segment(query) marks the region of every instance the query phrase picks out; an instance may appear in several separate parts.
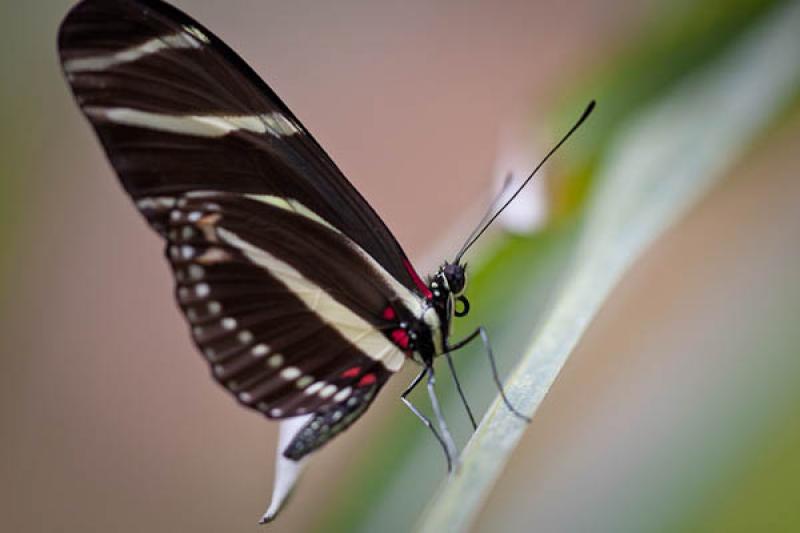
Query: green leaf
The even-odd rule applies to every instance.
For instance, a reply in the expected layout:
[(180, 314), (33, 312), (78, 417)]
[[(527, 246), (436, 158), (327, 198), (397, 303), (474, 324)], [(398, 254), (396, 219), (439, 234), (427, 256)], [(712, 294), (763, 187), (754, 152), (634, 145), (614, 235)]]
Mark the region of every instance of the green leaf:
[[(681, 82), (679, 86), (646, 108), (621, 129), (600, 166), (584, 222), (584, 228), (571, 270), (543, 323), (505, 386), (511, 401), (526, 414), (533, 415), (599, 308), (631, 263), (730, 168), (795, 95), (800, 77), (800, 3), (779, 7), (714, 63)], [(466, 531), (527, 427), (496, 399), (462, 454), (462, 465), (430, 502), (418, 524), (418, 532)]]

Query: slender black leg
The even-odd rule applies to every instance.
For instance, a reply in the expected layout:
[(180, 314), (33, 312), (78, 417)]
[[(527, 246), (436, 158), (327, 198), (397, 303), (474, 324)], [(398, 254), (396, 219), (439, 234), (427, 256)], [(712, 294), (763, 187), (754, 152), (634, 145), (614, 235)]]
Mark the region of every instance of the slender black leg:
[(427, 368), (428, 379), (427, 382), (427, 387), (432, 407), (438, 423), (442, 438), (448, 451), (448, 455), (453, 458), (457, 458), (457, 450), (454, 442), (445, 422), (438, 399), (435, 393), (435, 374), (432, 366)]
[(479, 336), (481, 338), (489, 360), (494, 380), (501, 396), (505, 404), (510, 411), (518, 417), (530, 423), (531, 419), (518, 411), (510, 402), (506, 396), (498, 372), (495, 359), (493, 353), (486, 329), (482, 325), (480, 327), (461, 341), (449, 347), (450, 351), (454, 351), (463, 347)]
[(455, 344), (448, 347), (448, 350), (451, 352), (455, 351), (465, 346), (471, 342), (480, 335), (480, 331), (484, 328), (481, 326), (470, 334), (465, 338)]
[(424, 425), (429, 428), (442, 447), (446, 457), (448, 472), (452, 472), (452, 459), (450, 451), (447, 444), (428, 418), (423, 414), (407, 399), (407, 395), (411, 393), (416, 386), (417, 386), (428, 371), (427, 366), (418, 374), (407, 388), (401, 395), (401, 400)]
[(477, 429), (477, 424), (475, 418), (466, 398), (457, 375), (450, 351), (448, 349), (445, 353), (449, 368), (455, 384), (459, 395), (468, 415), (473, 428), (473, 431)]

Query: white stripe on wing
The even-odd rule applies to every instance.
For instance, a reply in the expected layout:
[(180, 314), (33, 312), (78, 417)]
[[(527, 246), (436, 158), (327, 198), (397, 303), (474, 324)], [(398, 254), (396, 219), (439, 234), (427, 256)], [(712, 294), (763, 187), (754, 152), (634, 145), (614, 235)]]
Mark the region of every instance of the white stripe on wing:
[(142, 58), (155, 54), (167, 49), (199, 49), (204, 45), (199, 38), (198, 31), (194, 28), (186, 28), (190, 33), (181, 32), (151, 39), (141, 44), (113, 53), (72, 59), (64, 61), (63, 66), (65, 71), (70, 74), (85, 72), (96, 72), (127, 63), (135, 62)]
[(366, 356), (379, 361), (390, 371), (395, 372), (400, 369), (405, 359), (404, 353), (387, 339), (382, 333), (301, 274), (295, 268), (266, 251), (247, 242), (231, 231), (221, 227), (217, 229), (218, 236), (229, 245), (238, 249), (255, 264), (267, 270), (270, 274), (278, 279), (302, 301), (318, 315), (321, 320), (332, 327), (356, 347)]
[(93, 119), (123, 125), (191, 136), (215, 138), (224, 136), (236, 131), (242, 130), (260, 134), (268, 133), (276, 137), (290, 136), (302, 132), (293, 122), (277, 112), (255, 115), (226, 116), (222, 115), (171, 115), (126, 108), (110, 108), (91, 106), (84, 108), (85, 113)]

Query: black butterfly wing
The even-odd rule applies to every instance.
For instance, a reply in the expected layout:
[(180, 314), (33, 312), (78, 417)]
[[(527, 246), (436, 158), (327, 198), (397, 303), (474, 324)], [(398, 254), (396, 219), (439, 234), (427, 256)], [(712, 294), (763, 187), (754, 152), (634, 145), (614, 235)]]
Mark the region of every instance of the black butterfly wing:
[[(72, 9), (62, 25), (59, 36), (59, 48), (64, 71), (84, 112), (88, 115), (128, 193), (137, 200), (199, 189), (273, 195), (295, 200), (352, 239), (407, 289), (427, 295), (427, 290), (391, 232), (284, 103), (240, 57), (210, 31), (179, 10), (159, 0), (85, 0)], [(162, 227), (163, 220), (150, 219), (157, 229)]]
[(122, 183), (148, 221), (167, 241), (167, 255), (176, 276), (178, 301), (192, 328), (193, 339), (210, 363), (214, 377), (243, 403), (274, 419), (315, 412), (316, 429), (293, 444), (292, 457), (299, 458), (348, 425), (364, 411), (380, 387), (403, 362), (404, 354), (390, 339), (399, 322), (419, 313), (420, 297), (427, 291), (392, 234), (290, 111), (235, 53), (204, 27), (171, 6), (157, 0), (84, 0), (71, 11), (60, 28), (59, 45), (63, 67), (78, 102), (94, 127)]

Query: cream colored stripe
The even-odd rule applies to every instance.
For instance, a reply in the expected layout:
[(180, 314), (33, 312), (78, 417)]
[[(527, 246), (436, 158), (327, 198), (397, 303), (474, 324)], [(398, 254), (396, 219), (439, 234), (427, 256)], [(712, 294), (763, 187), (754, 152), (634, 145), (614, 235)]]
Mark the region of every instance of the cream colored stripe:
[[(348, 237), (347, 243), (365, 259), (382, 278), (414, 316), (421, 316), (423, 312), (423, 307), (419, 297), (415, 295), (382, 267), (373, 257)], [(292, 212), (310, 219), (338, 233), (342, 233), (318, 215), (297, 200), (284, 198), (272, 195), (247, 195), (249, 198)]]
[(90, 57), (70, 59), (64, 62), (64, 70), (70, 73), (101, 71), (118, 65), (133, 62), (166, 49), (181, 49), (200, 48), (204, 45), (199, 41), (197, 33), (179, 33), (152, 39), (142, 44), (115, 53)]
[(367, 356), (381, 362), (388, 370), (395, 372), (400, 369), (406, 356), (380, 332), (363, 319), (306, 278), (292, 266), (269, 253), (249, 243), (230, 231), (220, 227), (216, 229), (219, 237), (230, 245), (242, 251), (251, 261), (265, 269), (283, 283), (302, 301), (317, 314), (320, 319), (332, 327)]
[(277, 137), (296, 134), (301, 131), (290, 121), (277, 112), (262, 115), (244, 116), (182, 115), (169, 115), (127, 108), (86, 107), (85, 113), (96, 120), (105, 120), (118, 124), (154, 130), (200, 137), (222, 137), (234, 131), (245, 130), (260, 134), (269, 133)]
[(314, 212), (298, 201), (293, 199), (287, 199), (279, 196), (271, 195), (258, 195), (248, 194), (246, 197), (284, 210), (293, 212), (299, 215), (310, 219), (338, 233), (339, 231), (334, 227)]

